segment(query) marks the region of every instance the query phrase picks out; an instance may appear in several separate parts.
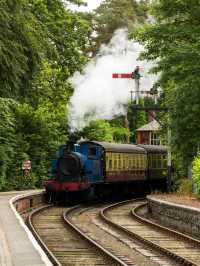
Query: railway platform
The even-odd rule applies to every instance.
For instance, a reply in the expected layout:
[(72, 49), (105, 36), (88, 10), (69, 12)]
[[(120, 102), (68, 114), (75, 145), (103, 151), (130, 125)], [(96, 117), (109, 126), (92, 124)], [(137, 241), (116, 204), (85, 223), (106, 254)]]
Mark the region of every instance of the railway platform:
[(0, 266), (37, 266), (52, 265), (37, 243), (31, 235), (26, 227), (17, 215), (11, 205), (11, 199), (16, 196), (29, 193), (27, 192), (22, 192), (16, 191), (18, 192), (4, 192), (0, 193)]

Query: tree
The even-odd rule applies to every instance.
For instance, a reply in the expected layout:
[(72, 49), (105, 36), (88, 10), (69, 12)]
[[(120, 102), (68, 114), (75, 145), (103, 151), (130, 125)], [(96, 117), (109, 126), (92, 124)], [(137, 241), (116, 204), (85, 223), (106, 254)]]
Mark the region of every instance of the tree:
[(182, 153), (184, 161), (191, 162), (193, 157), (196, 153), (200, 142), (200, 133), (199, 135), (200, 125), (199, 121), (200, 113), (200, 99), (199, 95), (200, 81), (200, 68), (199, 64), (200, 56), (200, 41), (199, 37), (200, 31), (199, 16), (200, 8), (199, 1), (195, 0), (192, 1), (186, 0), (181, 1), (177, 0), (161, 0), (157, 1), (153, 1), (152, 12), (155, 18), (155, 22), (146, 26), (142, 29), (134, 36), (145, 46), (145, 50), (141, 57), (151, 60), (156, 60), (156, 65), (153, 70), (156, 73), (160, 73), (160, 84), (164, 90), (165, 94), (165, 101), (172, 111), (170, 117), (172, 132), (172, 143), (175, 149)]
[(14, 159), (15, 157), (15, 149), (16, 145), (15, 134), (15, 118), (13, 112), (13, 107), (17, 104), (14, 101), (1, 98), (0, 99), (0, 115), (1, 119), (0, 128), (0, 190), (4, 189), (6, 187), (7, 183), (7, 176), (12, 168), (13, 157)]
[[(60, 0), (51, 1), (33, 0), (2, 0), (0, 3), (0, 91), (2, 97), (10, 97), (22, 100), (31, 95), (26, 95), (31, 91), (31, 87), (30, 83), (33, 76), (37, 73), (44, 58), (50, 60), (54, 67), (60, 70), (60, 80), (64, 83), (66, 79), (76, 71), (81, 69), (87, 58), (84, 54), (84, 49), (88, 42), (88, 32), (90, 28), (87, 21), (83, 19), (78, 15), (69, 10), (65, 9), (64, 3)], [(81, 1), (67, 1), (70, 2), (76, 2), (81, 3)]]
[(91, 22), (93, 26), (93, 30), (91, 38), (91, 46), (89, 50), (94, 56), (98, 51), (102, 43), (107, 44), (111, 39), (115, 31), (120, 28), (128, 28), (129, 32), (134, 29), (135, 29), (138, 24), (143, 23), (147, 18), (147, 5), (148, 1), (143, 0), (139, 2), (134, 0), (133, 1), (127, 0), (120, 0), (122, 1), (114, 0), (104, 0), (100, 6), (96, 9), (92, 15), (88, 13), (87, 17)]
[(0, 93), (2, 97), (7, 97), (18, 98), (21, 94), (23, 97), (32, 75), (36, 71), (40, 63), (42, 53), (44, 53), (48, 46), (44, 41), (43, 36), (44, 35), (38, 22), (30, 11), (29, 6), (26, 0), (2, 0), (0, 3)]
[(89, 126), (85, 127), (83, 131), (83, 137), (89, 139), (89, 140), (104, 141), (113, 141), (112, 129), (109, 123), (109, 122), (102, 120), (98, 120), (96, 121), (92, 121)]
[[(43, 29), (46, 33), (46, 37), (51, 44), (53, 45), (54, 49), (54, 53), (48, 55), (48, 58), (53, 60), (54, 63), (59, 67), (63, 74), (62, 78), (66, 80), (70, 76), (77, 70), (81, 70), (84, 63), (86, 62), (87, 58), (84, 53), (84, 49), (85, 50), (88, 43), (88, 35), (90, 31), (90, 27), (87, 21), (81, 17), (78, 13), (74, 13), (71, 11), (65, 8), (63, 1), (59, 0), (49, 1), (37, 0), (29, 0), (30, 5), (33, 13), (38, 20), (42, 25)], [(67, 2), (76, 2), (80, 3), (83, 1), (64, 1)]]
[[(0, 190), (24, 188), (37, 186), (41, 186), (43, 179), (48, 177), (50, 173), (50, 160), (60, 144), (66, 141), (68, 133), (67, 129), (66, 106), (73, 91), (68, 81), (69, 76), (73, 74), (76, 70), (80, 70), (87, 60), (84, 50), (88, 42), (88, 32), (90, 28), (87, 21), (83, 19), (80, 15), (72, 12), (65, 7), (66, 2), (80, 3), (83, 2), (78, 0), (64, 1), (58, 0), (54, 1), (30, 0), (2, 0), (0, 5), (0, 91), (2, 98), (0, 98), (0, 113), (1, 117), (0, 134)], [(27, 159), (30, 159), (32, 163), (32, 168), (28, 178), (24, 177), (22, 171), (22, 162)]]

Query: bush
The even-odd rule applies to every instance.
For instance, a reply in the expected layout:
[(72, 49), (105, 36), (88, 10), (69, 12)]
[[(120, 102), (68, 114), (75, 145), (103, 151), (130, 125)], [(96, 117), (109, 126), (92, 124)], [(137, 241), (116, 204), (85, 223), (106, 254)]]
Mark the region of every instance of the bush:
[(177, 192), (183, 194), (189, 194), (193, 192), (193, 187), (192, 180), (185, 178), (181, 178), (183, 179), (179, 179), (179, 181), (177, 183), (177, 188), (178, 186)]
[(192, 165), (192, 170), (193, 178), (195, 185), (195, 189), (197, 194), (200, 195), (200, 153), (199, 151), (197, 155), (194, 159)]

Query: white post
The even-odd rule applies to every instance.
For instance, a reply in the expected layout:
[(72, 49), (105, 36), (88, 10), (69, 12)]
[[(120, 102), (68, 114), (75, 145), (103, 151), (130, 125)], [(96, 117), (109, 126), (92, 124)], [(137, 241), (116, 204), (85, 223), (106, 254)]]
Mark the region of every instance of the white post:
[(135, 78), (135, 83), (136, 97), (136, 105), (140, 104), (139, 103), (139, 94), (140, 84), (140, 80), (137, 78)]

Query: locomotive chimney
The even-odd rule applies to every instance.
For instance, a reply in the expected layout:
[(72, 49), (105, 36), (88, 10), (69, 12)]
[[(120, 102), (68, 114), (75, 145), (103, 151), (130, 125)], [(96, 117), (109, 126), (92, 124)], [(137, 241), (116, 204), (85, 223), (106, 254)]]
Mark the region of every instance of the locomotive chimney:
[(69, 152), (73, 151), (74, 149), (74, 144), (76, 144), (78, 139), (78, 137), (76, 133), (72, 133), (74, 134), (69, 135), (69, 140), (67, 140), (66, 145), (66, 151)]

